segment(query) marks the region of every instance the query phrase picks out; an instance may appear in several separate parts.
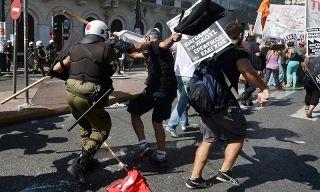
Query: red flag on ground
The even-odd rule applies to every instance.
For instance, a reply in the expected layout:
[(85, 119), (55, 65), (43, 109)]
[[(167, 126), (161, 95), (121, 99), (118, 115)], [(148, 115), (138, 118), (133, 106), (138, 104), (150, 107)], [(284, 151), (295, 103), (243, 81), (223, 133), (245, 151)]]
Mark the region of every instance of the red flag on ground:
[(270, 1), (272, 0), (263, 0), (261, 4), (260, 5), (259, 9), (257, 10), (258, 14), (260, 12), (262, 12), (261, 22), (262, 28), (263, 30), (268, 16), (270, 13), (269, 6), (270, 8)]
[(107, 186), (106, 192), (151, 192), (151, 191), (146, 182), (144, 177), (135, 169), (132, 169), (128, 171), (128, 175), (122, 180), (119, 180), (113, 183), (108, 187)]

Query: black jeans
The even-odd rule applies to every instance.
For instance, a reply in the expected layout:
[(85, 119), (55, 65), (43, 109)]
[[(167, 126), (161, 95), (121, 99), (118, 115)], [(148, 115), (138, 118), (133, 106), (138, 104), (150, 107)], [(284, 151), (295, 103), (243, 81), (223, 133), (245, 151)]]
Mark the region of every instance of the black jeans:
[(256, 86), (251, 84), (247, 82), (245, 84), (245, 88), (243, 93), (242, 95), (242, 99), (247, 100), (249, 100), (252, 95), (255, 91), (256, 90)]

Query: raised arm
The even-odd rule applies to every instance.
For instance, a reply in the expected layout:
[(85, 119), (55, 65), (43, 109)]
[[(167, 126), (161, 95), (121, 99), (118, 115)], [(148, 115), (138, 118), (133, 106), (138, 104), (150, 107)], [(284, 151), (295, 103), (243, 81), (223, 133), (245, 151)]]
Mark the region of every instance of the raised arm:
[(174, 43), (181, 40), (182, 34), (180, 33), (175, 33), (173, 34), (169, 37), (163, 41), (159, 43), (159, 48), (162, 49), (166, 50), (170, 48)]

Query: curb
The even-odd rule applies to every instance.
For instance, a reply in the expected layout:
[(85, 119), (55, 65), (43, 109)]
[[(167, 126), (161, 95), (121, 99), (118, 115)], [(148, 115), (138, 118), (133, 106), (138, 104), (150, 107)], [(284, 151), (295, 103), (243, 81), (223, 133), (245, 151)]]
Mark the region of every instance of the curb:
[[(24, 109), (21, 111), (8, 112), (7, 114), (1, 114), (0, 119), (0, 128), (6, 126), (18, 123), (27, 122), (34, 120), (51, 117), (54, 116), (71, 113), (68, 107), (68, 105), (60, 105), (59, 107), (51, 108), (45, 108), (47, 107), (39, 108), (32, 108)], [(122, 102), (127, 101), (133, 98), (139, 94), (140, 93), (129, 93), (122, 96), (110, 96), (109, 99), (109, 103), (110, 105), (118, 102)]]

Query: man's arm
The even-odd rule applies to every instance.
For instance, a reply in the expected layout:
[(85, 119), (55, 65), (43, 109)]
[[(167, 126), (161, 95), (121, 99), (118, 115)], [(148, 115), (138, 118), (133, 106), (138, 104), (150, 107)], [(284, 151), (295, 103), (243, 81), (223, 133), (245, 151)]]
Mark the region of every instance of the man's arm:
[(142, 60), (146, 59), (144, 55), (142, 53), (136, 52), (134, 53), (130, 53), (132, 54), (127, 53), (126, 55), (131, 58), (135, 60)]
[(258, 94), (258, 101), (261, 103), (263, 103), (267, 101), (269, 97), (269, 89), (268, 87), (263, 81), (254, 69), (250, 63), (250, 60), (249, 60), (245, 58), (241, 58), (243, 59), (239, 59), (236, 64), (237, 68), (243, 76), (248, 82), (257, 86), (261, 91), (262, 92)]
[(151, 46), (152, 42), (150, 41), (149, 41), (142, 43), (131, 43), (121, 40), (113, 38), (112, 37), (111, 43), (114, 48), (120, 51), (126, 52), (129, 53), (140, 52), (147, 49)]
[(175, 33), (163, 41), (159, 43), (159, 48), (165, 50), (169, 49), (174, 43), (181, 40), (182, 34), (180, 33)]
[(60, 73), (64, 71), (64, 69), (68, 69), (70, 67), (71, 59), (70, 61), (70, 56), (67, 56), (63, 61), (56, 63), (54, 67), (53, 68), (54, 71)]
[(138, 52), (140, 52), (147, 49), (151, 46), (152, 42), (150, 41), (148, 41), (144, 43), (134, 43), (131, 50), (131, 53)]

